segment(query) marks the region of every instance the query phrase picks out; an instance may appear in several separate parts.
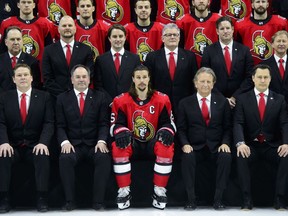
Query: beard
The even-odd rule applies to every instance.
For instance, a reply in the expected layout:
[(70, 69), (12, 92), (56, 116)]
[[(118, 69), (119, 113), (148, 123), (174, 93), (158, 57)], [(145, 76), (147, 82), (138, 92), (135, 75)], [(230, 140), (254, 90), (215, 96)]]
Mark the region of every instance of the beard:
[(253, 10), (259, 15), (262, 15), (266, 13), (267, 9), (263, 7), (260, 7)]

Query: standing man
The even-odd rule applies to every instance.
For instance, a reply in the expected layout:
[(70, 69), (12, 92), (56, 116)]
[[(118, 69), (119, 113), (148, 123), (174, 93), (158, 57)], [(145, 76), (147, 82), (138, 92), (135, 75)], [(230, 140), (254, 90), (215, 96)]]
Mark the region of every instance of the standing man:
[(75, 166), (81, 161), (86, 160), (94, 165), (93, 196), (93, 201), (92, 208), (98, 210), (102, 208), (106, 189), (106, 185), (108, 180), (111, 168), (111, 159), (108, 153), (107, 141), (109, 133), (109, 103), (104, 93), (97, 91), (93, 91), (88, 88), (90, 81), (90, 69), (83, 65), (76, 65), (71, 72), (71, 80), (74, 88), (59, 95), (57, 99), (56, 115), (57, 123), (57, 132), (58, 140), (61, 145), (61, 152), (59, 160), (60, 173), (65, 193), (66, 203), (63, 209), (69, 211), (75, 209)]
[(26, 63), (31, 69), (33, 78), (32, 86), (36, 88), (40, 88), (40, 82), (41, 84), (40, 75), (39, 61), (31, 55), (23, 52), (22, 50), (23, 46), (23, 41), (20, 27), (15, 26), (11, 26), (6, 29), (6, 33), (5, 44), (8, 49), (8, 51), (0, 55), (0, 91), (1, 93), (7, 90), (14, 89), (16, 88), (15, 84), (12, 78), (13, 74), (13, 70), (17, 63), (20, 64)]
[(164, 26), (162, 33), (162, 40), (164, 44), (164, 48), (150, 53), (147, 57), (145, 64), (151, 72), (152, 85), (155, 89), (168, 95), (171, 101), (173, 109), (174, 114), (178, 115), (176, 109), (178, 106), (178, 104), (181, 99), (188, 96), (192, 94), (194, 90), (193, 82), (192, 81), (195, 74), (197, 70), (197, 66), (195, 54), (192, 52), (178, 47), (180, 38), (180, 31), (176, 24), (171, 23)]
[(215, 88), (227, 98), (232, 109), (234, 107), (236, 102), (236, 98), (239, 94), (249, 90), (253, 88), (253, 84), (251, 79), (251, 75), (254, 64), (249, 48), (233, 40), (234, 27), (231, 18), (227, 17), (220, 17), (216, 22), (216, 31), (219, 37), (219, 41), (214, 43), (206, 48), (202, 57), (201, 66), (211, 68), (215, 73), (218, 79), (215, 84)]
[(250, 169), (250, 164), (259, 158), (263, 158), (273, 164), (278, 166), (277, 174), (276, 178), (275, 201), (274, 205), (275, 209), (285, 209), (286, 205), (284, 201), (284, 196), (287, 188), (288, 162), (288, 132), (288, 120), (286, 104), (284, 97), (281, 95), (273, 92), (268, 88), (271, 81), (270, 66), (260, 64), (255, 66), (252, 78), (255, 88), (252, 90), (239, 96), (237, 101), (234, 119), (234, 125), (233, 129), (234, 139), (237, 149), (237, 162), (238, 176), (243, 196), (243, 200), (242, 209), (252, 209)]
[(134, 23), (129, 23), (125, 26), (127, 33), (127, 41), (130, 47), (131, 52), (139, 55), (141, 63), (145, 61), (148, 53), (152, 51), (160, 49), (162, 44), (161, 37), (161, 33), (164, 25), (158, 22), (153, 22), (150, 20), (151, 10), (151, 4), (150, 0), (136, 0), (134, 9), (137, 16), (137, 21)]
[(216, 13), (211, 13), (209, 10), (210, 0), (192, 0), (192, 9), (191, 14), (185, 14), (181, 19), (176, 21), (176, 22), (179, 27), (184, 33), (184, 48), (192, 51), (196, 54), (198, 66), (200, 66), (202, 56), (205, 48), (211, 44), (217, 41), (218, 39), (215, 27), (216, 20), (220, 19), (220, 15)]
[[(74, 37), (76, 30), (75, 24), (73, 19), (69, 16), (63, 16), (60, 21), (59, 25), (58, 30), (60, 34), (60, 41), (50, 45), (45, 48), (43, 56), (42, 67), (44, 79), (44, 86), (51, 95), (55, 97), (61, 93), (73, 88), (72, 87), (71, 78), (70, 74), (73, 67), (78, 64), (82, 64), (89, 67), (90, 71), (94, 71), (94, 64), (93, 59), (92, 52), (90, 47), (82, 43), (75, 41)], [(93, 77), (93, 74), (89, 75)]]
[(231, 116), (231, 112), (228, 101), (220, 94), (211, 93), (213, 87), (216, 82), (216, 76), (212, 69), (208, 68), (202, 67), (197, 72), (194, 78), (194, 83), (197, 93), (182, 100), (179, 104), (177, 124), (179, 139), (183, 151), (182, 158), (182, 173), (188, 197), (188, 201), (184, 208), (188, 210), (194, 210), (196, 207), (195, 181), (196, 165), (208, 159), (216, 165), (216, 188), (213, 207), (217, 210), (225, 208), (225, 207), (222, 201), (224, 191), (228, 183), (232, 157), (230, 149), (232, 134), (231, 125), (232, 127)]
[(287, 20), (284, 18), (277, 15), (269, 15), (267, 10), (269, 6), (268, 0), (252, 0), (253, 16), (248, 17), (238, 21), (235, 24), (235, 31), (236, 39), (241, 42), (245, 45), (249, 47), (251, 53), (255, 64), (256, 65), (262, 61), (267, 59), (271, 57), (273, 53), (272, 47), (270, 42), (272, 37), (277, 31), (282, 30), (287, 30)]
[(95, 10), (95, 6), (93, 6), (93, 1), (91, 0), (79, 0), (78, 2), (77, 11), (79, 14), (79, 20), (75, 21), (76, 25), (76, 29), (75, 40), (83, 43), (91, 47), (93, 54), (93, 60), (95, 61), (97, 57), (105, 52), (105, 41), (110, 24), (102, 20), (94, 20), (93, 17), (93, 13)]
[(95, 80), (94, 86), (97, 88), (103, 88), (109, 94), (112, 99), (118, 95), (127, 91), (128, 91), (132, 81), (131, 79), (134, 68), (140, 64), (139, 56), (128, 51), (124, 49), (124, 45), (126, 38), (126, 30), (121, 24), (115, 24), (109, 28), (108, 33), (108, 38), (111, 44), (111, 50), (97, 57), (95, 67)]
[(288, 41), (288, 35), (287, 31), (283, 30), (276, 32), (272, 37), (272, 41), (273, 53), (275, 54), (268, 59), (262, 62), (262, 63), (270, 66), (271, 70), (271, 82), (269, 86), (270, 89), (276, 93), (284, 95), (286, 101), (288, 104), (288, 86), (287, 81), (288, 77), (287, 73), (287, 63), (288, 57), (287, 59)]
[(173, 120), (170, 101), (167, 95), (151, 89), (150, 74), (147, 67), (141, 65), (135, 68), (132, 77), (133, 82), (129, 92), (122, 94), (114, 99), (112, 108), (111, 119), (112, 125), (110, 131), (115, 140), (112, 144), (112, 155), (114, 163), (114, 170), (116, 177), (116, 181), (119, 187), (118, 194), (116, 201), (119, 209), (125, 209), (129, 207), (131, 196), (130, 192), (131, 176), (131, 167), (130, 156), (136, 157), (142, 155), (147, 157), (156, 156), (154, 168), (154, 176), (153, 180), (154, 186), (153, 202), (152, 204), (155, 208), (164, 209), (167, 203), (166, 188), (172, 168), (172, 163), (174, 152), (174, 145), (173, 140), (176, 129)]
[(25, 64), (18, 64), (14, 69), (13, 80), (16, 85), (17, 90), (10, 90), (1, 95), (0, 102), (0, 183), (0, 192), (1, 196), (0, 207), (0, 213), (8, 212), (11, 208), (9, 198), (9, 194), (12, 166), (16, 162), (21, 162), (25, 161), (33, 164), (35, 171), (36, 188), (38, 193), (37, 204), (37, 210), (40, 212), (48, 212), (47, 195), (49, 183), (50, 164), (48, 147), (54, 132), (54, 109), (49, 94), (45, 92), (32, 88), (31, 85), (33, 79), (31, 70), (29, 66)]

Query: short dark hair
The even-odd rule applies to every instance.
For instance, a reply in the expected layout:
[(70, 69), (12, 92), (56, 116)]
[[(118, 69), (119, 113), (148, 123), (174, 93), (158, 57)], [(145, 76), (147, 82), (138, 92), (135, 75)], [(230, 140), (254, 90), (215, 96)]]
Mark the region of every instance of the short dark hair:
[(136, 4), (141, 1), (148, 1), (150, 4), (150, 8), (151, 6), (151, 1), (149, 0), (135, 0), (134, 7), (135, 8), (136, 8)]
[(15, 67), (14, 67), (12, 76), (14, 77), (15, 76), (15, 72), (17, 69), (22, 67), (23, 68), (27, 68), (28, 69), (31, 76), (33, 76), (32, 73), (31, 67), (29, 65), (21, 63), (18, 64), (17, 63)]
[(111, 26), (108, 30), (108, 38), (110, 38), (112, 33), (112, 30), (117, 29), (123, 31), (125, 36), (126, 36), (126, 30), (123, 25), (119, 24), (115, 24)]
[(218, 30), (220, 23), (221, 25), (221, 22), (227, 21), (231, 24), (232, 28), (234, 25), (231, 18), (227, 16), (223, 16), (219, 18), (216, 22), (216, 27)]
[(72, 69), (70, 73), (71, 77), (72, 77), (76, 69), (80, 67), (84, 68), (87, 72), (89, 77), (90, 77), (91, 72), (89, 68), (89, 67), (86, 66), (81, 64), (76, 64), (78, 65), (75, 65)]
[(254, 67), (252, 72), (252, 76), (255, 76), (257, 69), (263, 69), (261, 70), (268, 69), (269, 71), (270, 77), (271, 75), (271, 67), (269, 65), (263, 64), (259, 64), (255, 66)]

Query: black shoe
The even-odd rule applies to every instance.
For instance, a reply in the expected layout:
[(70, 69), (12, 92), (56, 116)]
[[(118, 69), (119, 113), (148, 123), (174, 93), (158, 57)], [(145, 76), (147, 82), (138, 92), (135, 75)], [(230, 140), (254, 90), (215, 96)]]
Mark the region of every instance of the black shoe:
[(0, 203), (0, 213), (6, 213), (10, 211), (11, 209), (10, 202), (9, 204), (9, 199), (7, 198), (3, 198)]
[(92, 208), (95, 210), (99, 210), (104, 209), (104, 205), (101, 203), (93, 203)]
[(253, 206), (251, 199), (249, 197), (245, 197), (247, 198), (244, 198), (244, 201), (241, 207), (242, 210), (252, 210)]
[(76, 209), (76, 206), (74, 202), (72, 201), (67, 201), (66, 203), (62, 208), (62, 210), (68, 211), (72, 211), (72, 210)]
[(283, 199), (284, 198), (282, 198), (278, 196), (277, 196), (274, 203), (274, 208), (277, 210), (283, 210), (287, 209), (287, 207)]
[(37, 202), (37, 211), (42, 212), (47, 212), (48, 210), (48, 204), (46, 198), (40, 197)]
[(189, 201), (185, 204), (184, 209), (189, 211), (190, 210), (194, 210), (198, 207), (197, 206), (195, 201)]
[(213, 203), (213, 208), (216, 210), (222, 210), (226, 208), (226, 207), (222, 202), (221, 200), (215, 200), (214, 205)]

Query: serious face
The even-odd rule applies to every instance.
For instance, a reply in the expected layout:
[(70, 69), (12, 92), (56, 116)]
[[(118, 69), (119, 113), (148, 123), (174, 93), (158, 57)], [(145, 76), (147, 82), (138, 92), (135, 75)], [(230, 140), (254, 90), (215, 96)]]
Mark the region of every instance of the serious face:
[(77, 91), (82, 92), (86, 90), (89, 86), (90, 81), (90, 77), (86, 69), (82, 67), (81, 67), (76, 68), (76, 69), (71, 77), (71, 81), (74, 87)]
[(5, 41), (5, 45), (7, 46), (8, 50), (11, 54), (15, 56), (19, 54), (22, 49), (23, 45), (22, 33), (17, 29), (11, 29), (7, 34)]
[(88, 18), (92, 17), (93, 13), (95, 10), (95, 8), (92, 3), (91, 0), (81, 0), (78, 5), (77, 10), (81, 17), (81, 18), (86, 19), (90, 19)]
[(67, 16), (64, 16), (60, 21), (58, 28), (58, 31), (61, 37), (61, 38), (65, 38), (68, 39), (73, 38), (76, 32), (76, 29), (74, 21), (71, 17)]
[(135, 12), (137, 16), (137, 18), (143, 21), (148, 20), (146, 19), (150, 18), (151, 10), (151, 5), (149, 1), (138, 1), (136, 4), (135, 8)]
[(222, 22), (221, 22), (216, 30), (217, 33), (219, 37), (220, 41), (221, 41), (226, 44), (227, 44), (231, 41), (233, 37), (234, 29), (229, 21), (224, 21)]
[(267, 90), (271, 81), (271, 78), (270, 73), (268, 69), (262, 69), (258, 68), (254, 76), (252, 76), (252, 79), (254, 83), (255, 87), (259, 92), (263, 92)]
[(123, 31), (119, 29), (113, 29), (111, 32), (111, 34), (109, 38), (110, 44), (111, 42), (111, 47), (116, 51), (117, 51), (121, 50), (124, 46), (126, 38), (126, 37)]
[(147, 70), (139, 70), (134, 72), (134, 77), (133, 75), (132, 80), (135, 85), (136, 90), (139, 91), (144, 92), (142, 91), (148, 90), (148, 86), (150, 79), (149, 75)]

